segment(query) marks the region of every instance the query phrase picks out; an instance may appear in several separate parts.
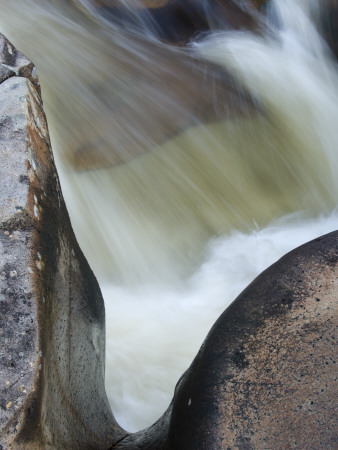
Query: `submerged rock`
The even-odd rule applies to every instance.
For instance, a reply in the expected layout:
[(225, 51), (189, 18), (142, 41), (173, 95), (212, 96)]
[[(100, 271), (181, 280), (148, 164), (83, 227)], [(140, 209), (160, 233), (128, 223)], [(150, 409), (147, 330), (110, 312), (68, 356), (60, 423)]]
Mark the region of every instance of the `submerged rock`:
[[(92, 5), (91, 12), (96, 13), (105, 22), (111, 22), (113, 31), (124, 36), (122, 55), (117, 45), (110, 57), (115, 63), (105, 78), (89, 86), (95, 93), (95, 99), (102, 107), (103, 113), (93, 114), (79, 124), (77, 142), (70, 144), (66, 158), (75, 170), (87, 170), (107, 167), (125, 163), (156, 148), (191, 127), (237, 117), (246, 117), (257, 112), (259, 106), (223, 67), (201, 59), (187, 43), (203, 37), (212, 30), (249, 30), (260, 32), (265, 26), (260, 15), (250, 2), (244, 5), (231, 0), (168, 0), (164, 1), (138, 0), (95, 0), (87, 2)], [(114, 50), (114, 43), (109, 46)], [(143, 46), (139, 52), (138, 45)]]
[(236, 29), (257, 30), (260, 25), (250, 9), (252, 4), (257, 8), (265, 2), (261, 0), (250, 1), (238, 3), (232, 0), (93, 0), (89, 1), (100, 14), (115, 24), (128, 29), (142, 30), (164, 41), (180, 45), (188, 42), (197, 36), (212, 30), (225, 29), (229, 30)]
[(335, 58), (338, 59), (338, 0), (322, 0), (320, 7), (320, 24), (323, 36), (327, 43)]

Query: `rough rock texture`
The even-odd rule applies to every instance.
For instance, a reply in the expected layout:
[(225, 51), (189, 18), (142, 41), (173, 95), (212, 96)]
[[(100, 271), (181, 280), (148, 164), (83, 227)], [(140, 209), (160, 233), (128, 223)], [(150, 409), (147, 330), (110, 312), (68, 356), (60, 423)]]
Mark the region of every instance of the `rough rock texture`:
[(176, 390), (168, 440), (170, 448), (196, 448), (217, 449), (221, 448), (270, 449), (290, 448), (313, 449), (337, 449), (337, 359), (338, 295), (338, 231), (294, 250), (264, 272), (250, 285), (216, 322), (194, 362)]
[(1, 83), (8, 78), (15, 75), (27, 78), (34, 86), (37, 92), (40, 94), (40, 87), (35, 66), (32, 62), (15, 48), (4, 36), (0, 34), (0, 83)]
[(264, 272), (245, 290), (221, 316), (211, 330), (197, 356), (189, 369), (178, 382), (172, 404), (157, 424), (145, 431), (126, 437), (115, 449), (204, 449), (208, 450), (229, 449), (333, 449), (338, 447), (337, 424), (337, 336), (338, 316), (337, 311), (338, 289), (338, 231), (304, 245), (288, 254)]
[(0, 72), (1, 76), (0, 93), (0, 317), (1, 360), (0, 373), (0, 448), (27, 449), (44, 448), (93, 448), (97, 449), (106, 448), (126, 434), (117, 425), (110, 411), (104, 388), (104, 349), (105, 343), (104, 306), (99, 287), (75, 239), (64, 203), (53, 159), (34, 66), (1, 35), (0, 40)]
[(99, 287), (75, 239), (63, 200), (51, 152), (46, 122), (33, 66), (0, 35), (2, 49), (0, 95), (0, 329), (1, 360), (0, 373), (0, 449), (176, 449), (279, 449), (283, 448), (324, 449), (337, 448), (337, 369), (336, 358), (338, 278), (338, 231), (317, 239), (291, 252), (259, 276), (218, 319), (191, 366), (178, 382), (173, 400), (166, 413), (152, 427), (130, 436), (118, 426), (109, 408), (104, 388), (104, 307)]

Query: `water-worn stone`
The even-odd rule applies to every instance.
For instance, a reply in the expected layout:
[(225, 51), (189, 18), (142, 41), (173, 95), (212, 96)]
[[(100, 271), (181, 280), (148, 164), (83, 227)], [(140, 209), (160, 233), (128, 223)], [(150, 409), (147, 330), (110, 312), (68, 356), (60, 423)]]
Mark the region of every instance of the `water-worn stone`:
[(336, 347), (338, 318), (337, 309), (338, 287), (338, 231), (315, 240), (289, 253), (259, 276), (220, 317), (211, 330), (193, 363), (177, 384), (172, 404), (159, 422), (147, 430), (127, 437), (114, 448), (119, 449), (211, 449), (274, 449), (289, 448), (312, 449), (337, 449), (337, 351)]
[(323, 36), (336, 59), (338, 59), (338, 0), (322, 0), (320, 3), (320, 26)]
[(104, 388), (104, 307), (99, 287), (75, 239), (64, 203), (50, 147), (47, 125), (40, 96), (29, 78), (10, 75), (0, 83), (0, 329), (1, 355), (0, 378), (0, 448), (11, 449), (185, 449), (275, 449), (284, 448), (331, 449), (337, 447), (337, 378), (336, 359), (338, 276), (338, 231), (317, 239), (289, 253), (259, 276), (233, 303), (216, 322), (191, 366), (178, 382), (173, 400), (166, 413), (152, 426), (138, 433), (128, 434), (116, 423), (109, 407)]
[[(141, 29), (146, 25), (148, 33), (152, 33), (157, 37), (167, 42), (182, 45), (202, 33), (219, 29), (259, 29), (259, 25), (255, 16), (246, 9), (251, 6), (251, 1), (238, 3), (232, 0), (120, 0), (92, 0), (93, 4), (102, 15), (123, 27)], [(258, 8), (263, 1), (256, 0), (253, 4)]]
[[(104, 305), (98, 284), (75, 239), (64, 203), (51, 151), (46, 120), (39, 94), (35, 87), (37, 78), (30, 80), (35, 71), (34, 67), (1, 36), (2, 52), (1, 60), (17, 74), (28, 74), (28, 78), (11, 76), (0, 84), (0, 333), (1, 342), (0, 391), (0, 448), (26, 449), (67, 448), (106, 448), (126, 434), (116, 424), (107, 401), (104, 386), (104, 356), (105, 340)], [(14, 57), (10, 62), (7, 55)]]
[[(265, 27), (262, 18), (252, 6), (248, 9), (231, 0), (204, 1), (199, 0), (139, 1), (100, 0), (92, 2), (94, 11), (117, 26), (124, 28), (130, 35), (130, 43), (126, 39), (121, 56), (119, 48), (112, 53), (115, 64), (109, 72), (106, 79), (90, 84), (97, 102), (102, 105), (102, 113), (88, 115), (86, 121), (82, 114), (87, 114), (84, 107), (78, 119), (79, 124), (74, 123), (69, 141), (66, 145), (69, 164), (77, 170), (95, 169), (126, 163), (171, 139), (193, 126), (238, 117), (246, 117), (257, 112), (257, 100), (253, 105), (252, 98), (224, 68), (199, 58), (186, 43), (212, 29), (240, 29), (261, 31)], [(149, 33), (154, 35), (158, 39), (149, 39)], [(136, 45), (142, 45), (142, 51), (138, 52)]]
[(176, 449), (197, 448), (217, 449), (221, 448), (270, 449), (288, 448), (329, 449), (337, 447), (337, 338), (338, 316), (337, 306), (338, 292), (338, 231), (296, 249), (261, 274), (220, 317), (210, 332), (198, 355), (185, 376), (177, 386), (169, 431), (168, 446)]

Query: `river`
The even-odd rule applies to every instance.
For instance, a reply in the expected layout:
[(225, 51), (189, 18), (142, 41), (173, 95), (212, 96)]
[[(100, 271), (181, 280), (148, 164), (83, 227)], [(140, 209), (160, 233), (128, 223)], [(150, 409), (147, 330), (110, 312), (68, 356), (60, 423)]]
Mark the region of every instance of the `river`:
[(54, 152), (66, 202), (77, 238), (100, 283), (105, 300), (107, 337), (106, 389), (116, 420), (130, 432), (152, 424), (168, 406), (177, 380), (190, 363), (216, 318), (259, 273), (288, 251), (309, 240), (337, 228), (338, 184), (338, 88), (337, 63), (320, 33), (320, 1), (276, 0), (269, 2), (265, 16), (253, 10), (249, 14), (256, 26), (235, 27), (209, 20), (210, 29), (191, 36), (179, 45), (171, 35), (164, 39), (147, 15), (135, 14), (131, 0), (122, 6), (131, 11), (127, 21), (115, 22), (106, 10), (99, 14), (94, 2), (25, 0), (1, 0), (0, 31), (37, 65)]

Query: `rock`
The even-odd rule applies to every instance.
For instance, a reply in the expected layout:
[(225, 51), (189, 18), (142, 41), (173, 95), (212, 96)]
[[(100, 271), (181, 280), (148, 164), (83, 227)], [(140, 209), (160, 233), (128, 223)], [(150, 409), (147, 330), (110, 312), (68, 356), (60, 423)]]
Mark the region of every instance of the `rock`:
[(15, 48), (4, 36), (0, 34), (0, 82), (9, 77), (3, 78), (1, 73), (5, 68), (11, 72), (12, 77), (14, 73), (18, 76), (27, 78), (34, 86), (39, 95), (41, 94), (39, 82), (36, 69), (33, 63), (26, 57)]
[(320, 3), (320, 26), (322, 34), (335, 58), (338, 59), (338, 0), (322, 0)]
[(190, 367), (177, 384), (173, 400), (167, 411), (152, 427), (130, 435), (116, 423), (109, 407), (104, 388), (104, 306), (99, 287), (75, 239), (64, 203), (51, 151), (46, 120), (39, 94), (30, 79), (8, 73), (0, 85), (0, 331), (1, 338), (0, 395), (0, 448), (11, 449), (176, 449), (211, 449), (312, 448), (329, 449), (337, 447), (336, 359), (338, 270), (338, 231), (319, 238), (289, 253), (259, 276), (218, 319)]
[(0, 84), (7, 79), (15, 75), (15, 72), (12, 70), (6, 67), (7, 66), (0, 65)]
[(219, 29), (242, 29), (259, 30), (259, 25), (257, 18), (250, 9), (251, 3), (258, 9), (264, 1), (260, 0), (248, 1), (246, 5), (230, 0), (138, 0), (92, 0), (91, 2), (100, 14), (117, 24), (128, 29), (135, 28), (141, 30), (146, 26), (146, 32), (151, 33), (158, 38), (171, 43), (182, 45), (200, 34)]
[[(232, 0), (170, 0), (164, 1), (144, 0), (140, 1), (92, 0), (93, 10), (114, 24), (126, 29), (131, 34), (124, 44), (122, 58), (118, 49), (112, 53), (115, 63), (106, 79), (90, 84), (90, 95), (94, 90), (96, 102), (103, 107), (94, 114), (82, 109), (79, 124), (73, 123), (71, 136), (64, 146), (67, 150), (66, 155), (69, 165), (79, 171), (102, 168), (126, 163), (173, 138), (190, 127), (236, 117), (246, 117), (257, 112), (258, 104), (224, 68), (199, 58), (192, 49), (183, 45), (213, 29), (240, 29), (261, 31), (264, 26), (257, 11), (252, 8), (247, 9)], [(161, 40), (149, 39), (149, 33)], [(135, 45), (141, 45), (140, 52)]]
[(289, 253), (259, 276), (233, 303), (219, 318), (209, 333), (193, 363), (177, 384), (173, 401), (167, 412), (153, 427), (125, 438), (114, 449), (250, 449), (273, 449), (290, 448), (313, 449), (337, 449), (337, 350), (336, 346), (338, 318), (337, 309), (338, 275), (338, 231), (310, 242)]
[[(116, 424), (107, 401), (104, 386), (105, 317), (103, 300), (96, 280), (75, 239), (63, 199), (49, 141), (47, 124), (37, 86), (34, 66), (1, 35), (1, 64), (10, 69), (0, 85), (0, 307), (1, 360), (0, 373), (0, 447), (9, 449), (86, 448), (104, 449), (125, 435), (124, 431)], [(13, 76), (13, 72), (27, 77)]]
[(337, 382), (336, 347), (338, 316), (337, 306), (338, 256), (338, 231), (294, 250), (260, 275), (218, 319), (189, 370), (177, 387), (169, 432), (169, 441), (171, 448), (195, 448), (202, 441), (206, 448), (333, 448), (337, 447)]
[[(186, 54), (176, 53), (170, 48), (158, 47), (144, 43), (149, 46), (147, 53), (157, 70), (149, 71), (141, 60), (137, 68), (133, 59), (124, 64), (130, 64), (130, 70), (125, 70), (125, 97), (121, 91), (112, 93), (113, 87), (120, 83), (113, 76), (95, 85), (96, 101), (105, 107), (95, 115), (84, 110), (72, 128), (76, 133), (76, 138), (72, 135), (66, 145), (65, 158), (71, 167), (78, 171), (110, 167), (128, 162), (158, 147), (191, 127), (236, 117), (246, 117), (257, 112), (257, 106), (252, 99), (240, 86), (236, 86), (232, 78), (221, 68), (209, 62), (196, 60)], [(163, 91), (163, 86), (168, 86), (167, 90)], [(162, 104), (157, 103), (160, 98)]]
[(254, 7), (260, 10), (264, 8), (270, 0), (250, 0)]

